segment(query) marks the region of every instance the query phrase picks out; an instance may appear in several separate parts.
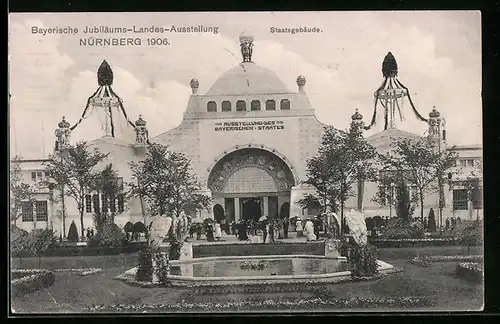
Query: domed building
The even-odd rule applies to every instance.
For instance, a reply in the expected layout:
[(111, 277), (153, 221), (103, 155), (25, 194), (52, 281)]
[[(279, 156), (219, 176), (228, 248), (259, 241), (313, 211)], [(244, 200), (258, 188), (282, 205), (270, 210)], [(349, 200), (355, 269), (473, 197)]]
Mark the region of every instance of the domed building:
[[(203, 193), (212, 198), (212, 206), (191, 217), (200, 220), (212, 218), (221, 223), (243, 219), (257, 219), (264, 215), (271, 217), (305, 216), (319, 213), (319, 208), (300, 208), (296, 202), (308, 194), (315, 194), (315, 190), (305, 185), (307, 160), (317, 154), (325, 125), (318, 121), (306, 93), (306, 76), (297, 76), (295, 90), (288, 89), (275, 73), (253, 61), (253, 37), (243, 34), (240, 38), (242, 61), (221, 75), (204, 95), (198, 92), (199, 86), (203, 80), (191, 79), (189, 83), (192, 90), (181, 124), (175, 128), (152, 138), (148, 137), (147, 122), (140, 115), (136, 122), (129, 121), (121, 103), (121, 99), (111, 89), (112, 78), (100, 86), (114, 96), (107, 95), (94, 99), (108, 109), (116, 109), (114, 115), (136, 132), (136, 140), (132, 143), (109, 133), (89, 143), (89, 147), (98, 147), (102, 153), (110, 153), (104, 164), (112, 163), (121, 177), (119, 182), (125, 187), (133, 176), (128, 163), (143, 160), (149, 143), (167, 144), (171, 150), (184, 153), (190, 158), (193, 170), (202, 185)], [(51, 226), (58, 232), (67, 234), (70, 224), (74, 220), (80, 234), (80, 219), (77, 206), (72, 199), (65, 198), (65, 223), (61, 218), (63, 206), (50, 198), (51, 192), (45, 190), (38, 193), (36, 211), (27, 207), (23, 212), (21, 227), (28, 230), (33, 228)], [(93, 227), (93, 214), (99, 210), (118, 211), (115, 221), (120, 227), (147, 222), (146, 203), (137, 197), (126, 201), (120, 196), (113, 201), (106, 200), (93, 191), (85, 196), (84, 228)], [(395, 214), (393, 205), (380, 206), (372, 201), (379, 188), (379, 184), (358, 182), (353, 189), (355, 195), (346, 202), (346, 210), (355, 209), (362, 210), (366, 216), (387, 216)], [(472, 206), (466, 190), (462, 188), (454, 189), (447, 185), (445, 195), (446, 217), (459, 215), (463, 218), (472, 215), (473, 208), (479, 210), (483, 206)], [(392, 126), (367, 138), (380, 154), (391, 154), (396, 138), (416, 138), (420, 136), (403, 131)], [(448, 148), (442, 140), (442, 148), (458, 151), (460, 166), (473, 167), (481, 162), (481, 146)], [(43, 176), (42, 160), (23, 160), (24, 180), (38, 182)], [(63, 118), (56, 132), (58, 150), (69, 144), (70, 126)], [(438, 128), (440, 114), (434, 109), (429, 116), (429, 135), (442, 139)], [(439, 195), (430, 195), (425, 199), (426, 209), (438, 206)], [(357, 110), (350, 121), (363, 127), (363, 117)], [(107, 130), (113, 130), (112, 126), (105, 125)]]

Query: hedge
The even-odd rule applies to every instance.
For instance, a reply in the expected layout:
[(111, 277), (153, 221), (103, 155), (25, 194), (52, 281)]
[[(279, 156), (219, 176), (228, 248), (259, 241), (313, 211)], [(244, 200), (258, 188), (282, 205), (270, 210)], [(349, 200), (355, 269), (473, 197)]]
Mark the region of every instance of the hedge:
[[(111, 255), (115, 255), (123, 253), (133, 253), (137, 252), (147, 246), (146, 242), (138, 242), (134, 243), (126, 244), (121, 247), (109, 247), (97, 246), (93, 247), (85, 246), (76, 246), (72, 245), (60, 246), (55, 246), (51, 247), (41, 254), (43, 257), (58, 256), (62, 257), (67, 256), (88, 256)], [(26, 253), (12, 253), (10, 257), (30, 257), (34, 255)]]
[(482, 266), (478, 263), (472, 262), (465, 262), (458, 264), (455, 271), (456, 276), (460, 277), (466, 280), (474, 282), (479, 283), (483, 281), (483, 277), (484, 275)]
[(408, 239), (392, 239), (376, 238), (372, 238), (368, 237), (368, 242), (373, 245), (380, 248), (409, 247), (415, 247), (438, 246), (454, 246), (459, 245), (454, 238), (430, 238)]
[(37, 269), (30, 270), (22, 269), (13, 269), (11, 272), (11, 296), (15, 297), (23, 295), (27, 293), (46, 288), (50, 286), (54, 283), (55, 279), (53, 272), (47, 270)]

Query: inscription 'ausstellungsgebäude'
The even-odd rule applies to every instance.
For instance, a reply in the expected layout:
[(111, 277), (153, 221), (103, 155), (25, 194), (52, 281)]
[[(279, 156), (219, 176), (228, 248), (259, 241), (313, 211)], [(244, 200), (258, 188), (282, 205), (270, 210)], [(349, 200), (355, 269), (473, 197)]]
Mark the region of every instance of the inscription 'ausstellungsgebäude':
[(215, 123), (215, 131), (251, 131), (274, 130), (284, 130), (284, 122), (280, 120), (264, 120), (262, 121), (252, 121), (244, 122), (240, 121), (224, 122), (219, 122)]

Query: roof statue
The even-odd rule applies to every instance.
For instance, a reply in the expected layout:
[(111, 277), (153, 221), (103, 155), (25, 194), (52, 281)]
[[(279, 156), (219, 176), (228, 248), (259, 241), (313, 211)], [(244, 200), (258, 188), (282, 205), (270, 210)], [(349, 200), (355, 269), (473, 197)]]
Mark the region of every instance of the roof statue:
[(252, 36), (245, 32), (241, 33), (239, 38), (240, 44), (243, 60), (243, 62), (252, 62), (253, 41), (254, 40), (253, 36)]
[(372, 119), (369, 125), (363, 128), (367, 131), (376, 124), (377, 106), (379, 102), (384, 109), (384, 122), (385, 120), (384, 130), (391, 128), (395, 128), (396, 108), (402, 121), (404, 119), (402, 109), (404, 99), (407, 98), (412, 109), (417, 118), (421, 121), (427, 122), (427, 119), (422, 116), (417, 110), (411, 98), (409, 89), (400, 82), (397, 77), (398, 73), (398, 65), (394, 56), (391, 52), (388, 52), (383, 61), (382, 66), (382, 72), (384, 79), (380, 87), (374, 92), (374, 107)]

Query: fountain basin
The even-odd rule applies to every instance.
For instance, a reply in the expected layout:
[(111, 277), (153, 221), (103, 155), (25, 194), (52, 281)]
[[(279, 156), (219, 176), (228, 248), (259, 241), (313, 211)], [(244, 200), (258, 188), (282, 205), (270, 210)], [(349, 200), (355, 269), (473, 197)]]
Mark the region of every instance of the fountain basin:
[[(207, 286), (248, 285), (275, 284), (291, 283), (296, 284), (331, 283), (347, 281), (351, 280), (351, 273), (348, 269), (346, 260), (343, 256), (333, 259), (315, 255), (272, 255), (260, 256), (228, 256), (197, 258), (186, 261), (171, 261), (170, 273), (167, 277), (172, 286), (186, 287)], [(393, 266), (377, 259), (379, 275), (394, 272)], [(136, 267), (115, 278), (134, 282)]]

